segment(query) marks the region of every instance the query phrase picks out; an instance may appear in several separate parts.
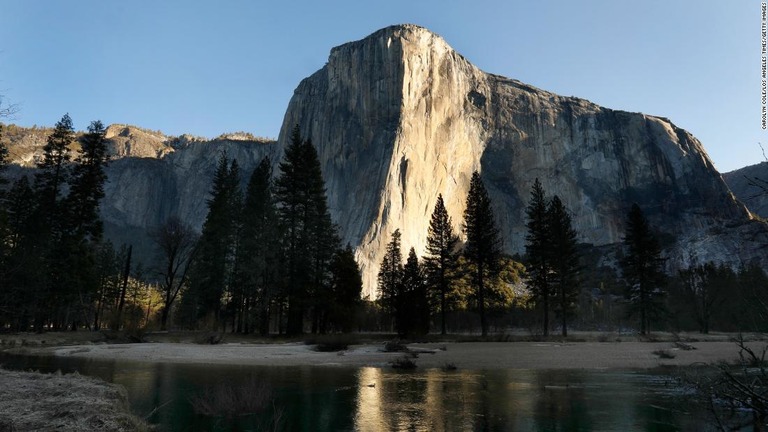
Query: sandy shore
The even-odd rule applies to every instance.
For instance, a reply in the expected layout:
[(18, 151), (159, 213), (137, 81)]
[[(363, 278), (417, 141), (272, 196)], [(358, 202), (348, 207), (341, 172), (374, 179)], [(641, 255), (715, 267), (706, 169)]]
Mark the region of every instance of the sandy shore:
[(148, 430), (148, 425), (130, 413), (125, 391), (122, 387), (77, 374), (63, 375), (11, 371), (0, 369), (0, 430), (7, 431), (55, 430), (78, 431), (135, 431)]
[[(687, 343), (695, 349), (687, 350), (681, 349), (671, 342), (578, 342), (568, 343), (546, 342), (478, 342), (409, 344), (408, 348), (418, 356), (412, 359), (421, 368), (438, 368), (450, 363), (462, 369), (640, 369), (664, 366), (686, 366), (697, 363), (712, 363), (720, 361), (734, 361), (738, 359), (738, 348), (733, 342), (715, 341)], [(38, 354), (99, 359), (208, 364), (299, 366), (367, 366), (388, 367), (390, 362), (407, 354), (400, 352), (383, 352), (383, 344), (354, 345), (341, 352), (316, 352), (313, 346), (299, 343), (264, 344), (230, 343), (211, 345), (163, 342), (134, 344), (96, 344), (26, 349), (25, 351)], [(749, 346), (760, 351), (767, 342), (750, 342)], [(662, 358), (653, 352), (664, 351), (675, 358)]]

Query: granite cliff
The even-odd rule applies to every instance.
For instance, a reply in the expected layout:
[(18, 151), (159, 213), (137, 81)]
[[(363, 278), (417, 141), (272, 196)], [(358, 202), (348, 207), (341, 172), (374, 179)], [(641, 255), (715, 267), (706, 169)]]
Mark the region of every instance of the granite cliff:
[[(241, 134), (227, 134), (212, 140), (186, 135), (175, 137), (129, 125), (110, 125), (105, 132), (111, 161), (106, 169), (105, 197), (101, 204), (101, 212), (104, 223), (106, 237), (118, 246), (123, 243), (132, 243), (137, 256), (147, 267), (156, 255), (148, 233), (172, 215), (177, 215), (197, 229), (201, 228), (207, 213), (206, 201), (219, 155), (225, 152), (230, 159), (235, 158), (243, 169), (244, 185), (253, 168), (266, 156), (277, 159), (275, 142)], [(16, 175), (25, 169), (32, 168), (36, 159), (42, 157), (42, 148), (52, 129), (9, 126), (6, 134), (12, 160), (11, 175)]]
[[(603, 251), (615, 250), (623, 235), (625, 215), (633, 202), (638, 202), (664, 238), (670, 269), (685, 264), (693, 252), (699, 261), (710, 260), (738, 265), (750, 262), (766, 263), (767, 230), (731, 193), (698, 140), (663, 117), (606, 109), (583, 99), (560, 96), (511, 79), (483, 72), (457, 53), (439, 36), (419, 26), (403, 25), (384, 28), (363, 39), (332, 49), (327, 64), (299, 84), (288, 106), (277, 144), (236, 133), (208, 141), (188, 136), (172, 137), (126, 125), (111, 125), (108, 131), (112, 159), (102, 209), (107, 235), (117, 243), (130, 240), (149, 256), (152, 247), (145, 234), (171, 214), (178, 214), (195, 227), (200, 227), (206, 215), (206, 201), (216, 161), (222, 151), (237, 159), (246, 177), (265, 154), (278, 162), (294, 124), (318, 147), (332, 215), (340, 227), (342, 240), (353, 245), (364, 273), (365, 293), (375, 297), (377, 271), (387, 242), (396, 228), (401, 230), (404, 249), (414, 246), (420, 255), (424, 252), (429, 219), (438, 194), (442, 194), (457, 231), (460, 227), (470, 175), (479, 170), (493, 200), (506, 251), (512, 254), (524, 251), (525, 209), (534, 179), (538, 177), (549, 195), (557, 194), (571, 210), (580, 241)], [(12, 142), (12, 155), (17, 164), (31, 166), (47, 134), (37, 133)]]
[(438, 194), (442, 193), (456, 229), (460, 227), (470, 175), (479, 170), (493, 200), (507, 253), (524, 251), (525, 211), (533, 181), (538, 177), (549, 195), (558, 194), (571, 211), (581, 242), (602, 246), (620, 243), (626, 214), (633, 201), (640, 204), (654, 225), (667, 235), (670, 267), (685, 263), (692, 252), (701, 260), (712, 260), (736, 264), (765, 260), (766, 229), (735, 199), (713, 166), (700, 142), (665, 118), (604, 108), (579, 98), (560, 96), (507, 78), (483, 72), (453, 50), (441, 37), (419, 26), (405, 25), (384, 28), (363, 39), (334, 48), (325, 66), (301, 82), (290, 101), (277, 145), (284, 146), (293, 125), (298, 124), (303, 135), (311, 137), (319, 151), (333, 215), (341, 227), (343, 240), (357, 246), (357, 257), (362, 266), (367, 293), (374, 293), (377, 270), (385, 247), (395, 229), (401, 229), (404, 250), (412, 246), (423, 254), (429, 218)]

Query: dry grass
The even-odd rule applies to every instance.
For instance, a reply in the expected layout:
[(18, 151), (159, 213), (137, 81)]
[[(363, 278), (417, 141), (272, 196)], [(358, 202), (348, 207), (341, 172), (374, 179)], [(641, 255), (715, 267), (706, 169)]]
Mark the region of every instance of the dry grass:
[(78, 375), (46, 374), (11, 371), (0, 369), (0, 430), (16, 431), (37, 430), (98, 431), (139, 431), (150, 430), (149, 426), (143, 421), (129, 412), (125, 390), (121, 387), (92, 378)]

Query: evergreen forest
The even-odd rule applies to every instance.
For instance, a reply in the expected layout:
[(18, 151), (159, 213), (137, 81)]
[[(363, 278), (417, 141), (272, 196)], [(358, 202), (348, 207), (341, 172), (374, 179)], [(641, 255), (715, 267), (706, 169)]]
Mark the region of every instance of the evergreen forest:
[(700, 262), (692, 251), (685, 269), (669, 273), (664, 251), (670, 237), (657, 232), (638, 204), (627, 203), (623, 243), (605, 256), (605, 252), (579, 241), (571, 212), (557, 194), (550, 197), (536, 178), (525, 207), (526, 225), (524, 255), (506, 255), (493, 204), (480, 173), (472, 173), (464, 214), (449, 215), (441, 194), (437, 196), (421, 256), (414, 245), (403, 244), (400, 230), (391, 233), (378, 273), (376, 298), (361, 298), (363, 280), (352, 245), (343, 244), (329, 208), (322, 170), (315, 145), (295, 127), (281, 161), (264, 160), (251, 172), (243, 172), (237, 160), (220, 153), (207, 204), (208, 213), (202, 228), (187, 225), (182, 215), (173, 215), (151, 231), (156, 254), (152, 262), (137, 262), (131, 244), (113, 244), (104, 238), (99, 204), (104, 195), (105, 167), (108, 162), (104, 124), (94, 120), (84, 134), (75, 134), (70, 116), (64, 115), (50, 134), (33, 172), (14, 177), (8, 174), (9, 154), (0, 128), (0, 331), (90, 330), (94, 331), (201, 330), (266, 336), (366, 332), (389, 334), (418, 339), (430, 334), (503, 334), (511, 329), (524, 329), (537, 336), (568, 335), (570, 330), (621, 331), (647, 334), (653, 331), (767, 331), (768, 279), (760, 267), (731, 268), (717, 262)]

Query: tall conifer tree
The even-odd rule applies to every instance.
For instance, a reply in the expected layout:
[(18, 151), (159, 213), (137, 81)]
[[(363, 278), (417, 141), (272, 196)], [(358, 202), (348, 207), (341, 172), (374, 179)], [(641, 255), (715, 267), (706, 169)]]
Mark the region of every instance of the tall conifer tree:
[(532, 299), (541, 308), (543, 315), (543, 336), (549, 336), (549, 321), (550, 301), (553, 295), (550, 278), (552, 264), (550, 258), (551, 240), (547, 220), (547, 204), (544, 190), (538, 178), (536, 178), (531, 191), (531, 197), (526, 212), (528, 218), (526, 240), (526, 251), (528, 263), (527, 268), (529, 275), (529, 285), (532, 295)]
[(291, 141), (285, 150), (284, 158), (279, 167), (280, 172), (275, 183), (275, 192), (281, 229), (284, 234), (284, 251), (285, 265), (283, 281), (288, 302), (287, 332), (291, 335), (303, 334), (304, 316), (308, 308), (312, 308), (312, 329), (317, 332), (321, 316), (327, 305), (320, 300), (327, 294), (330, 282), (330, 262), (339, 245), (336, 228), (331, 221), (323, 179), (317, 152), (310, 140), (303, 140), (296, 125), (291, 136)]
[(445, 207), (442, 195), (439, 194), (432, 214), (428, 231), (427, 242), (427, 255), (424, 259), (425, 276), (432, 292), (438, 298), (441, 318), (441, 334), (446, 335), (447, 297), (452, 288), (452, 283), (456, 276), (456, 270), (458, 266), (458, 255), (456, 249), (459, 238), (454, 234), (450, 216), (449, 216)]
[(38, 254), (44, 260), (39, 269), (41, 277), (35, 279), (36, 285), (32, 288), (36, 293), (35, 329), (42, 332), (45, 321), (51, 322), (55, 328), (60, 329), (66, 319), (69, 297), (67, 288), (76, 281), (68, 280), (70, 263), (63, 262), (60, 257), (68, 257), (70, 252), (65, 250), (62, 240), (67, 220), (62, 203), (62, 193), (69, 179), (70, 145), (74, 142), (75, 134), (70, 116), (66, 113), (56, 125), (43, 148), (43, 157), (37, 164), (38, 171), (35, 177), (35, 194), (38, 199), (35, 212), (29, 223), (34, 227), (29, 231), (34, 237), (33, 241)]
[(578, 278), (579, 268), (579, 257), (577, 247), (577, 232), (573, 229), (571, 218), (560, 198), (556, 194), (551, 200), (547, 208), (547, 226), (549, 241), (547, 251), (552, 270), (551, 279), (551, 285), (556, 297), (556, 310), (561, 322), (562, 336), (567, 336), (568, 319), (573, 313), (580, 290)]
[(75, 136), (72, 120), (69, 115), (65, 114), (60, 121), (56, 123), (53, 133), (48, 138), (46, 144), (43, 148), (43, 158), (37, 164), (38, 171), (35, 186), (41, 199), (40, 209), (48, 226), (52, 227), (54, 223), (59, 226), (63, 221), (54, 219), (61, 216), (59, 206), (62, 189), (69, 179), (69, 168), (68, 163), (71, 158), (69, 146), (74, 142)]
[(399, 331), (401, 324), (399, 323), (400, 315), (398, 312), (402, 310), (404, 298), (403, 293), (403, 271), (401, 245), (401, 235), (398, 228), (392, 235), (392, 239), (387, 245), (386, 251), (381, 263), (378, 275), (378, 280), (379, 300), (383, 308), (389, 315), (395, 319), (396, 327)]
[(332, 300), (328, 317), (328, 324), (337, 330), (344, 332), (350, 332), (354, 330), (358, 310), (361, 305), (362, 278), (360, 269), (355, 259), (353, 250), (349, 244), (347, 247), (340, 250), (335, 254), (330, 266), (332, 277), (331, 283), (332, 291)]
[(403, 293), (404, 298), (402, 303), (403, 307), (399, 312), (400, 318), (399, 320), (398, 333), (402, 335), (423, 335), (429, 333), (429, 305), (424, 274), (414, 248), (411, 247), (403, 269)]
[(270, 159), (265, 157), (251, 175), (247, 188), (243, 206), (237, 253), (238, 268), (237, 279), (244, 294), (243, 302), (244, 314), (241, 318), (245, 321), (242, 325), (244, 331), (250, 331), (249, 309), (254, 308), (255, 327), (261, 335), (269, 334), (269, 319), (273, 302), (277, 297), (278, 269), (278, 262), (280, 250), (280, 236), (277, 220), (277, 211), (272, 194), (271, 178), (272, 172)]
[(663, 309), (663, 304), (665, 275), (662, 270), (661, 248), (641, 209), (637, 204), (633, 204), (626, 221), (626, 230), (624, 238), (625, 255), (621, 262), (624, 277), (628, 285), (627, 297), (630, 303), (631, 313), (640, 315), (640, 333), (645, 336), (650, 330), (651, 318), (658, 316)]
[(234, 247), (234, 238), (236, 231), (236, 219), (240, 209), (236, 207), (239, 202), (239, 171), (236, 162), (228, 160), (225, 152), (219, 158), (210, 193), (211, 197), (207, 202), (209, 211), (203, 226), (199, 242), (196, 258), (191, 268), (189, 289), (183, 300), (186, 320), (195, 320), (204, 316), (212, 317), (214, 326), (222, 325), (222, 298), (230, 287)]
[(67, 197), (66, 204), (70, 228), (76, 237), (97, 242), (101, 239), (103, 228), (99, 212), (99, 204), (104, 195), (104, 183), (106, 179), (104, 168), (107, 162), (107, 152), (105, 140), (105, 130), (103, 124), (99, 121), (94, 121), (89, 125), (88, 132), (81, 140), (81, 151), (75, 160), (76, 164), (73, 169), (70, 191)]
[(501, 237), (494, 218), (490, 199), (478, 172), (476, 170), (472, 175), (464, 217), (464, 230), (466, 237), (464, 253), (468, 261), (474, 265), (474, 283), (477, 294), (481, 323), (482, 335), (487, 336), (488, 326), (485, 308), (486, 304), (486, 289), (491, 278), (498, 273), (501, 255)]

